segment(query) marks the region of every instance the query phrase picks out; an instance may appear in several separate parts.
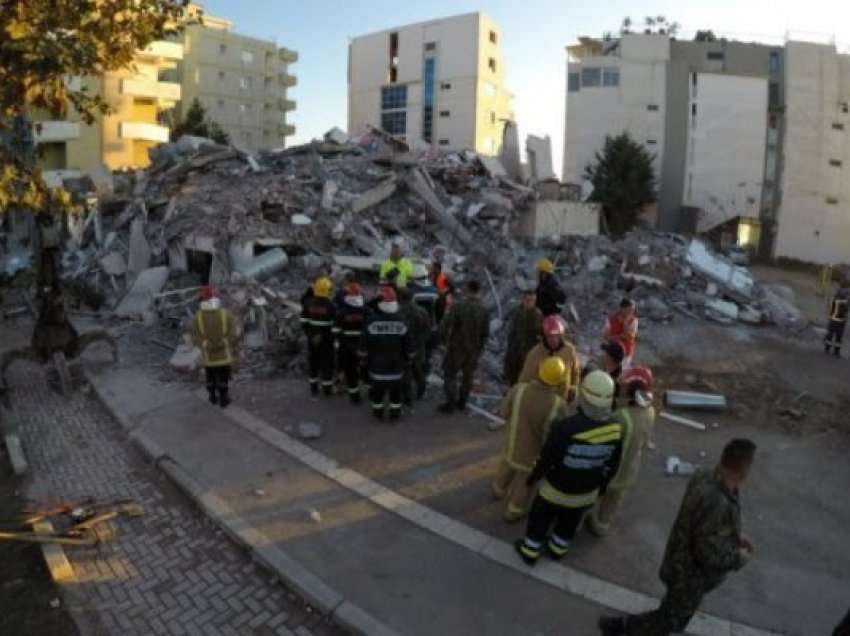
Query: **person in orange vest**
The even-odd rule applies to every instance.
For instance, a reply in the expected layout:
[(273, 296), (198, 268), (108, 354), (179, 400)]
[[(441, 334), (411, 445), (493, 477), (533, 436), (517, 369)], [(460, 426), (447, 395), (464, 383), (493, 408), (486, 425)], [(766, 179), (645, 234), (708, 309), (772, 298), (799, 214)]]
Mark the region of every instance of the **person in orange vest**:
[(213, 287), (208, 286), (201, 289), (201, 304), (192, 321), (192, 338), (195, 345), (200, 349), (206, 378), (206, 384), (210, 402), (224, 408), (231, 402), (229, 394), (229, 383), (232, 366), (235, 361), (235, 350), (240, 331), (238, 323), (229, 310), (223, 307), (221, 300)]
[(625, 297), (621, 302), (618, 310), (608, 318), (602, 335), (605, 340), (618, 342), (622, 345), (625, 355), (623, 362), (623, 368), (629, 367), (634, 357), (638, 327), (638, 319), (636, 315), (636, 306), (633, 300)]

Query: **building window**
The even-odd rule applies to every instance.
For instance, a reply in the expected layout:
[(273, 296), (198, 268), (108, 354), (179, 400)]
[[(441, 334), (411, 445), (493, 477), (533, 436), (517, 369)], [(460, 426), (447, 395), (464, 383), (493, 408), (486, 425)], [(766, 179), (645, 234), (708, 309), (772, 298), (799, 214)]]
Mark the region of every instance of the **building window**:
[(835, 167), (841, 167), (842, 165), (842, 160), (832, 159), (829, 161), (829, 165)]
[(651, 104), (647, 105), (647, 111), (654, 112), (660, 111), (659, 110), (659, 106), (656, 104)]
[(779, 86), (778, 82), (773, 82), (773, 81), (769, 83), (769, 107), (774, 108), (779, 106)]
[(649, 139), (646, 141), (647, 145), (655, 145), (657, 144), (657, 140), (653, 139)]
[(254, 56), (253, 52), (243, 50), (241, 53), (242, 62), (246, 64), (250, 64), (254, 62)]
[(692, 73), (691, 78), (692, 98), (696, 100), (698, 93), (698, 73)]
[(568, 75), (568, 92), (578, 92), (580, 89), (580, 77), (579, 73), (575, 72), (569, 72)]
[(426, 42), (424, 46), (424, 50), (427, 51), (435, 51), (437, 47), (437, 43), (435, 42)]
[(226, 54), (227, 50), (227, 45), (223, 43), (219, 43), (219, 54), (222, 55)]
[(489, 34), (489, 39), (491, 43), (496, 44), (497, 44), (497, 35), (495, 31), (490, 31)]
[(450, 143), (449, 139), (440, 139), (438, 143), (442, 146), (446, 146), (450, 144)]
[(225, 105), (224, 100), (220, 99), (217, 102), (217, 106), (219, 110), (220, 110), (224, 109)]
[(240, 113), (242, 114), (246, 113), (247, 109), (247, 105), (245, 104), (240, 104)]
[(240, 80), (240, 86), (242, 90), (247, 90), (251, 88), (252, 86), (252, 78), (250, 77), (242, 77)]
[(445, 82), (444, 82), (440, 84), (440, 89), (443, 90), (451, 90), (452, 86), (451, 83)]
[(833, 129), (843, 131), (844, 129), (844, 125), (845, 124), (836, 122), (836, 123), (831, 124)]
[(483, 88), (484, 88), (484, 95), (489, 98), (494, 98), (497, 93), (497, 88), (495, 85), (485, 81)]
[(768, 128), (772, 130), (776, 130), (778, 127), (778, 118), (776, 114), (770, 114), (768, 118)]
[(397, 69), (399, 58), (398, 59), (399, 41), (399, 35), (397, 31), (389, 34), (389, 55), (390, 61), (389, 65), (388, 82), (394, 84), (397, 80)]
[(691, 124), (693, 129), (696, 129), (697, 125), (697, 105), (696, 103), (692, 103), (691, 108)]
[(450, 117), (450, 111), (446, 110), (442, 110), (444, 111), (440, 111), (439, 116), (442, 118), (446, 118)]
[(496, 59), (492, 57), (488, 59), (488, 66), (491, 72), (496, 72)]
[(433, 117), (435, 86), (436, 64), (436, 59), (432, 57), (425, 58), (423, 74), (423, 126), (422, 137), (424, 141), (431, 143), (433, 130)]
[(496, 123), (496, 113), (493, 111), (491, 111), (490, 114), (490, 121), (491, 125), (495, 125)]
[(194, 82), (197, 86), (198, 85), (200, 81), (200, 70), (196, 68), (194, 72)]
[(406, 135), (406, 111), (400, 111), (382, 113), (381, 118), (381, 128), (388, 133), (395, 135)]
[(769, 73), (779, 73), (779, 51), (772, 51), (769, 55)]
[(620, 71), (619, 67), (604, 67), (603, 70), (603, 86), (619, 86), (620, 82)]
[(402, 109), (407, 107), (407, 85), (398, 85), (396, 86), (387, 86), (382, 88), (381, 99), (381, 109), (385, 110)]
[(223, 71), (218, 71), (218, 77), (219, 81), (224, 81), (225, 79), (225, 72)]
[(581, 72), (581, 83), (582, 87), (597, 87), (601, 85), (601, 68), (584, 68)]
[(725, 60), (725, 52), (721, 51), (707, 51), (707, 59), (715, 61), (721, 61)]
[(264, 88), (267, 90), (271, 88), (272, 80), (269, 76), (264, 79)]
[(839, 199), (835, 197), (827, 197), (825, 201), (827, 205), (838, 205), (839, 203)]

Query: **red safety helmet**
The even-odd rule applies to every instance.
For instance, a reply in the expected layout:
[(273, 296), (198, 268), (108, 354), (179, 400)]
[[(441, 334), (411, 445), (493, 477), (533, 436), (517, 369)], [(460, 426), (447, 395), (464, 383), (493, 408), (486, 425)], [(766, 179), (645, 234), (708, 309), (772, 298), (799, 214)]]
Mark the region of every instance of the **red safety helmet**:
[(560, 316), (554, 315), (549, 315), (544, 318), (542, 322), (542, 331), (544, 335), (564, 335), (566, 331), (564, 323)]
[(362, 295), (362, 289), (358, 282), (351, 282), (346, 285), (343, 293), (347, 296), (358, 296)]
[(637, 384), (637, 389), (645, 393), (650, 393), (653, 389), (654, 378), (651, 369), (646, 366), (638, 365), (629, 367), (623, 371), (619, 378), (619, 383), (625, 387)]
[(379, 294), (379, 298), (381, 302), (394, 302), (397, 300), (396, 291), (390, 286), (385, 286), (380, 289)]
[(216, 290), (213, 286), (203, 286), (200, 291), (200, 299), (203, 301), (209, 300), (218, 296)]

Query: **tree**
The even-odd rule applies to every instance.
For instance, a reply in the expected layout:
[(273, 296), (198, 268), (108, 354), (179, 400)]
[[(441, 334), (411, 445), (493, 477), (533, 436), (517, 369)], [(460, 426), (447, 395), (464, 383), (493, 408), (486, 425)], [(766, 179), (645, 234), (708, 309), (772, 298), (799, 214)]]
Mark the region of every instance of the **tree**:
[[(650, 35), (654, 34), (667, 35), (674, 37), (678, 32), (681, 25), (677, 22), (669, 22), (663, 14), (658, 16), (648, 16), (644, 18), (643, 34)], [(632, 27), (635, 24), (630, 17), (625, 17), (621, 23), (620, 32), (621, 36), (633, 33)]]
[(197, 98), (194, 98), (186, 114), (184, 120), (176, 124), (172, 129), (171, 138), (173, 141), (178, 139), (183, 135), (190, 135), (208, 138), (220, 144), (229, 144), (229, 137), (217, 122), (211, 121), (207, 116), (206, 110)]
[(715, 34), (712, 30), (698, 30), (695, 35), (694, 41), (701, 42), (714, 42), (718, 39)]
[(15, 140), (20, 136), (3, 134), (11, 122), (28, 122), (29, 113), (38, 109), (57, 119), (65, 118), (70, 107), (76, 111), (84, 123), (93, 124), (98, 113), (109, 113), (109, 106), (100, 95), (88, 93), (85, 88), (73, 89), (67, 81), (68, 77), (95, 76), (131, 66), (136, 52), (156, 40), (165, 38), (179, 32), (188, 0), (45, 0), (4, 0), (0, 5), (0, 97), (0, 214), (10, 206), (19, 205), (37, 210), (51, 207), (64, 208), (67, 196), (48, 190), (27, 151)]
[(625, 132), (615, 137), (606, 136), (603, 148), (596, 153), (594, 162), (586, 168), (585, 177), (591, 181), (594, 189), (590, 200), (601, 204), (610, 231), (618, 236), (633, 227), (643, 206), (655, 201), (655, 178), (652, 163), (654, 157)]

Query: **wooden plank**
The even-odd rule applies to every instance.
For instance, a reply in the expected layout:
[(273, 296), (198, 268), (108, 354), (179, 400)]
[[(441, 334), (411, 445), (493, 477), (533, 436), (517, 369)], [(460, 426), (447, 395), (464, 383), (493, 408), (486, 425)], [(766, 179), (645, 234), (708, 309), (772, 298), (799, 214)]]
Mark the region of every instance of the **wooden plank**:
[[(75, 574), (71, 565), (66, 556), (62, 545), (55, 543), (42, 543), (40, 546), (47, 566), (54, 582), (59, 583), (66, 583), (75, 581)], [(34, 532), (40, 534), (54, 534), (54, 529), (50, 521), (41, 521), (33, 524)]]
[(658, 416), (662, 418), (697, 430), (704, 431), (707, 429), (706, 425), (692, 419), (683, 417), (665, 412), (661, 412)]

